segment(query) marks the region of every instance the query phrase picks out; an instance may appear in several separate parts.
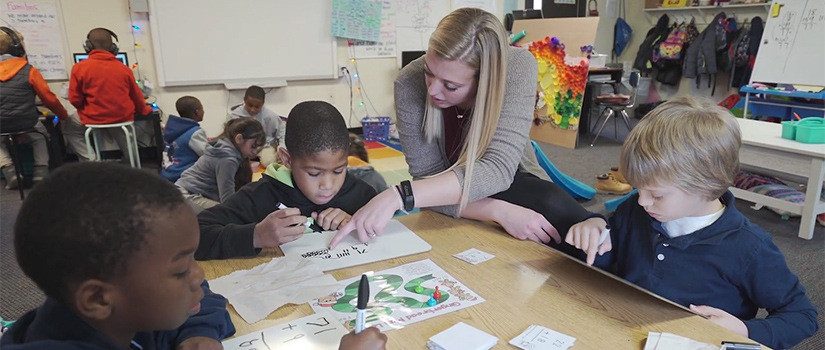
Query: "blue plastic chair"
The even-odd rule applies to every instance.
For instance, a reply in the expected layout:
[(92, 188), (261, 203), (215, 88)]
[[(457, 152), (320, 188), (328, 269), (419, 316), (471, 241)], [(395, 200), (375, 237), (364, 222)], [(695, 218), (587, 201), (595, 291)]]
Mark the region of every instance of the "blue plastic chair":
[(539, 164), (552, 180), (555, 183), (562, 187), (568, 193), (575, 198), (591, 199), (596, 195), (596, 190), (588, 185), (581, 182), (561, 172), (548, 158), (540, 148), (535, 141), (530, 140)]
[(611, 200), (605, 201), (604, 205), (608, 213), (616, 210), (618, 206), (626, 200), (633, 195), (639, 191), (635, 189), (634, 190), (627, 194), (619, 198)]

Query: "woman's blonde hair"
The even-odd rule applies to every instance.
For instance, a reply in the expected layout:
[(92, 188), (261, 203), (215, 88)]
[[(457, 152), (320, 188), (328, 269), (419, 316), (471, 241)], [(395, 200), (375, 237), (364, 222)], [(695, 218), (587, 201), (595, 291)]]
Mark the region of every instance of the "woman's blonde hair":
[(741, 133), (735, 118), (725, 109), (704, 98), (694, 98), (689, 96), (675, 99), (660, 105), (643, 118), (641, 122), (632, 130), (623, 145), (620, 160), (620, 169), (630, 184), (637, 188), (649, 185), (670, 184), (686, 192), (703, 196), (707, 201), (719, 198), (732, 184), (739, 167), (739, 151), (741, 144)]
[[(486, 152), (496, 130), (503, 101), (505, 82), (507, 44), (504, 27), (494, 15), (476, 8), (462, 8), (452, 12), (441, 20), (430, 39), (428, 54), (433, 54), (445, 60), (459, 61), (476, 70), (477, 90), (474, 104), (468, 113), (470, 126), (457, 162), (443, 172), (451, 171), (458, 166), (466, 167), (459, 208), (459, 214), (467, 205), (475, 162)], [(443, 116), (440, 110), (432, 101), (428, 94), (424, 117), (423, 132), (429, 142), (436, 142), (443, 137)]]

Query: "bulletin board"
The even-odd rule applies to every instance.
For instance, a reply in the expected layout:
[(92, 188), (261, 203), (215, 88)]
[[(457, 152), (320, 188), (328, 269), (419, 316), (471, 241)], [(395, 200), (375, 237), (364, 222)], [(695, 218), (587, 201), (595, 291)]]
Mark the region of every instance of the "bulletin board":
[(771, 6), (757, 55), (753, 72), (751, 78), (751, 82), (783, 83), (808, 85), (825, 86), (825, 45), (822, 44), (825, 31), (825, 0), (775, 0)]
[(58, 0), (38, 0), (16, 1), (3, 0), (0, 4), (3, 10), (0, 16), (1, 21), (0, 25), (10, 27), (23, 35), (26, 50), (29, 63), (40, 71), (46, 80), (67, 80), (69, 76), (67, 58), (71, 57), (68, 50), (61, 7)]

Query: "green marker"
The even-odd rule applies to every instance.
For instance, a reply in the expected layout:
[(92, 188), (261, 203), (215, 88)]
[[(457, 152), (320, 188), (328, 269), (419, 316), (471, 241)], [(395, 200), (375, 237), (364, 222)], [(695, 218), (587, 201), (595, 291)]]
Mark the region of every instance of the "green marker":
[(510, 36), (511, 44), (514, 44), (526, 36), (526, 30), (523, 30), (519, 32), (511, 35)]

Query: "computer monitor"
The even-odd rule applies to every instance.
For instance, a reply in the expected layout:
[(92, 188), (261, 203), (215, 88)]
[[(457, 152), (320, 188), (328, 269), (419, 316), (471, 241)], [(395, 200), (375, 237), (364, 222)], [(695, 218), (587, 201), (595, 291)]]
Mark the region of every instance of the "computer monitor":
[[(74, 62), (75, 64), (80, 62), (88, 58), (90, 54), (86, 53), (75, 53), (73, 54)], [(121, 61), (124, 65), (129, 66), (128, 60), (127, 53), (123, 52), (119, 52), (119, 53), (115, 55), (117, 59)]]
[(426, 51), (402, 51), (402, 67), (406, 66), (408, 64), (414, 60), (420, 57), (426, 53)]
[(523, 10), (513, 10), (513, 16), (515, 20), (528, 19), (532, 19), (543, 18), (542, 11), (541, 9), (525, 9)]

